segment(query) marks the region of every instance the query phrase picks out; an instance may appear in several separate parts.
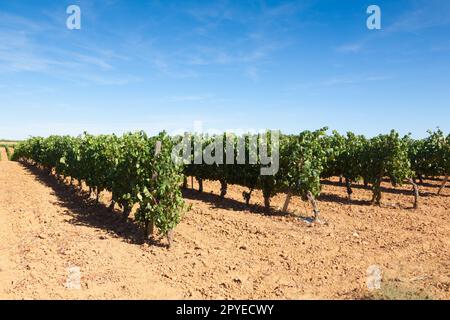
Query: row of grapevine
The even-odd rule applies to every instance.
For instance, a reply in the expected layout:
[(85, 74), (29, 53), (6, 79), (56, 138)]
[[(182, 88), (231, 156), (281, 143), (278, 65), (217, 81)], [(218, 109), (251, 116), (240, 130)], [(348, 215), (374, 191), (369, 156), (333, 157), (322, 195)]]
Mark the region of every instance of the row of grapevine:
[[(1, 143), (0, 148), (4, 148), (6, 153), (7, 159), (10, 160), (12, 159), (12, 153), (13, 155), (12, 148), (14, 148), (14, 145), (2, 144)], [(2, 160), (1, 157), (1, 153), (0, 156), (0, 160)]]
[[(413, 186), (414, 206), (417, 207), (419, 194), (416, 179), (445, 176), (441, 190), (448, 178), (450, 155), (450, 135), (446, 137), (442, 131), (431, 132), (427, 138), (417, 141), (408, 136), (402, 137), (395, 131), (369, 138), (351, 133), (342, 135), (334, 131), (332, 135), (326, 135), (327, 127), (314, 131), (304, 131), (296, 135), (279, 134), (277, 139), (272, 139), (274, 132), (269, 132), (264, 135), (249, 135), (239, 136), (228, 134), (212, 136), (198, 134), (170, 137), (163, 133), (155, 137), (149, 137), (143, 132), (125, 134), (121, 137), (110, 135), (93, 136), (86, 134), (76, 138), (67, 136), (62, 137), (34, 138), (18, 145), (15, 157), (31, 159), (49, 170), (55, 169), (56, 174), (82, 180), (98, 195), (101, 190), (109, 190), (112, 194), (112, 208), (117, 202), (127, 217), (135, 203), (139, 203), (136, 220), (146, 225), (146, 230), (155, 224), (163, 234), (167, 234), (179, 221), (183, 203), (179, 187), (184, 176), (185, 185), (187, 176), (195, 177), (202, 192), (204, 179), (219, 181), (221, 185), (221, 197), (225, 197), (229, 183), (249, 188), (243, 194), (244, 201), (249, 204), (253, 190), (258, 189), (262, 191), (266, 207), (270, 208), (270, 199), (278, 192), (286, 193), (286, 200), (283, 210), (287, 211), (291, 197), (296, 194), (313, 205), (314, 219), (318, 219), (319, 210), (315, 201), (321, 190), (321, 180), (337, 175), (344, 179), (350, 201), (352, 193), (352, 185), (361, 181), (373, 191), (373, 204), (380, 204), (383, 179), (388, 179), (394, 186), (409, 183)], [(181, 164), (173, 161), (173, 153), (183, 138), (188, 140), (189, 157), (187, 163)], [(267, 157), (271, 157), (276, 149), (279, 153), (278, 171), (273, 175), (262, 175), (261, 170), (268, 167)], [(156, 146), (157, 141), (163, 144), (160, 152)], [(221, 159), (219, 163), (210, 159)]]
[(449, 178), (450, 170), (450, 134), (445, 136), (442, 130), (438, 130), (434, 132), (428, 131), (429, 135), (427, 138), (420, 140), (415, 140), (408, 137), (407, 140), (409, 147), (409, 156), (411, 163), (412, 170), (416, 173), (416, 178), (422, 182), (424, 177), (433, 177), (446, 176), (439, 189), (438, 194), (442, 191)]
[[(202, 191), (202, 181), (206, 179), (220, 181), (221, 185), (221, 198), (226, 195), (228, 184), (235, 184), (247, 187), (250, 191), (242, 193), (245, 201), (249, 203), (253, 190), (258, 189), (262, 190), (266, 207), (270, 208), (270, 198), (279, 192), (288, 192), (288, 199), (285, 205), (286, 209), (292, 195), (299, 195), (305, 200), (309, 200), (313, 206), (315, 219), (318, 219), (319, 212), (315, 199), (320, 194), (320, 177), (327, 160), (327, 154), (323, 148), (323, 141), (326, 137), (326, 128), (312, 132), (307, 130), (297, 135), (280, 135), (278, 141), (272, 141), (271, 132), (261, 135), (246, 135), (244, 140), (234, 135), (227, 135), (220, 140), (224, 143), (218, 148), (223, 148), (223, 159), (232, 159), (232, 165), (229, 160), (222, 164), (209, 164), (204, 161), (200, 163), (192, 163), (185, 166), (185, 175), (195, 177), (199, 184), (200, 191)], [(262, 175), (261, 170), (269, 165), (263, 160), (261, 149), (265, 144), (267, 151), (267, 156), (272, 157), (272, 150), (279, 150), (279, 171), (274, 175)], [(217, 136), (190, 135), (192, 145), (197, 141), (201, 141), (203, 147), (198, 151), (203, 153), (217, 140)], [(246, 157), (245, 163), (239, 164), (240, 153), (244, 153)], [(228, 150), (233, 150), (233, 154), (227, 154)], [(227, 150), (227, 143), (233, 146)], [(252, 157), (257, 161), (249, 162)], [(197, 155), (194, 151), (193, 159)]]
[(329, 163), (326, 170), (322, 176), (324, 178), (332, 176), (340, 176), (344, 178), (350, 201), (352, 193), (351, 185), (361, 180), (368, 186), (370, 183), (373, 193), (372, 203), (380, 204), (381, 198), (381, 184), (384, 178), (388, 178), (394, 186), (401, 185), (405, 182), (413, 184), (415, 198), (414, 207), (418, 207), (418, 191), (417, 186), (413, 180), (415, 174), (412, 169), (409, 154), (408, 136), (401, 138), (397, 132), (391, 130), (391, 134), (380, 135), (368, 140), (363, 136), (358, 136), (352, 133), (342, 136), (336, 132), (328, 139), (328, 144), (332, 151), (332, 155), (329, 159)]
[[(299, 195), (305, 200), (309, 200), (313, 206), (315, 218), (319, 212), (315, 200), (321, 191), (320, 180), (336, 176), (344, 178), (350, 202), (352, 193), (352, 185), (361, 181), (373, 191), (372, 203), (379, 205), (381, 200), (381, 182), (387, 178), (395, 186), (409, 183), (413, 186), (414, 208), (418, 207), (419, 190), (415, 180), (424, 177), (433, 177), (446, 176), (439, 191), (440, 193), (448, 179), (450, 155), (450, 134), (446, 138), (442, 131), (430, 132), (428, 138), (421, 140), (414, 140), (409, 135), (402, 137), (395, 131), (368, 139), (362, 135), (357, 135), (350, 132), (344, 136), (335, 131), (330, 136), (326, 135), (327, 127), (313, 132), (305, 131), (297, 135), (281, 135), (279, 140), (280, 168), (275, 176), (264, 176), (260, 174), (260, 169), (265, 166), (259, 161), (255, 164), (194, 164), (185, 165), (185, 175), (195, 177), (199, 185), (199, 191), (203, 191), (202, 181), (206, 179), (220, 181), (221, 185), (221, 197), (225, 197), (228, 183), (248, 187), (249, 191), (242, 194), (247, 204), (254, 189), (262, 190), (266, 206), (270, 207), (270, 197), (279, 192), (287, 193), (286, 201), (283, 210), (286, 211), (292, 195)], [(201, 152), (205, 152), (205, 146), (210, 145), (216, 137), (195, 135), (191, 136), (192, 144), (197, 140), (202, 141), (203, 145)], [(261, 136), (246, 135), (244, 152), (251, 154), (250, 141), (257, 141)], [(234, 150), (239, 149), (237, 136), (233, 139)], [(224, 158), (227, 158), (225, 142), (223, 146)], [(232, 158), (239, 157), (236, 150)], [(270, 138), (268, 140), (270, 150)]]
[(153, 235), (153, 225), (158, 228), (160, 233), (168, 236), (170, 245), (171, 231), (179, 222), (185, 204), (179, 187), (182, 182), (182, 167), (172, 161), (171, 154), (174, 146), (173, 141), (167, 134), (162, 133), (154, 137), (149, 137), (142, 132), (124, 134), (120, 137), (113, 135), (107, 135), (93, 136), (86, 133), (78, 137), (64, 136), (51, 136), (47, 138), (32, 138), (17, 145), (13, 158), (31, 161), (50, 172), (54, 171), (58, 177), (62, 176), (86, 182), (92, 192), (96, 191), (97, 197), (102, 190), (109, 190), (112, 194), (111, 209), (117, 204), (123, 209), (126, 218), (135, 204), (139, 204), (135, 217), (136, 221), (144, 225), (148, 237)]

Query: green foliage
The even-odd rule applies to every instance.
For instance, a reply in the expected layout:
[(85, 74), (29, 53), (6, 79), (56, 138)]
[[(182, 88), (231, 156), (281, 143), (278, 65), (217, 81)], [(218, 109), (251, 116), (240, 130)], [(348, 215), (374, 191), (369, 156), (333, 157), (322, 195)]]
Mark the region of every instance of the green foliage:
[[(179, 185), (183, 179), (182, 168), (171, 161), (171, 154), (173, 142), (164, 132), (158, 136), (150, 138), (143, 132), (125, 134), (121, 137), (110, 135), (93, 136), (86, 133), (76, 138), (67, 136), (51, 136), (45, 139), (38, 137), (19, 143), (14, 154), (15, 159), (26, 159), (31, 160), (50, 171), (54, 170), (57, 175), (69, 176), (80, 181), (85, 181), (88, 186), (99, 192), (105, 190), (112, 192), (113, 200), (123, 207), (124, 211), (129, 212), (135, 203), (139, 204), (136, 220), (145, 224), (152, 221), (162, 234), (166, 234), (179, 223), (181, 214), (185, 208)], [(161, 142), (162, 148), (160, 155), (155, 155), (154, 150), (157, 141)]]
[(370, 139), (363, 153), (363, 179), (372, 185), (374, 194), (373, 201), (379, 205), (381, 198), (381, 182), (384, 177), (388, 177), (394, 186), (403, 184), (404, 180), (413, 177), (414, 173), (411, 169), (411, 166), (408, 154), (408, 143), (407, 138), (400, 138), (398, 133), (393, 130), (387, 135), (380, 135)]
[[(266, 133), (265, 141), (261, 141), (262, 135), (247, 134), (241, 137), (233, 135), (228, 137), (229, 144), (233, 146), (234, 153), (231, 157), (234, 161), (234, 165), (226, 164), (216, 164), (210, 165), (204, 162), (197, 164), (193, 163), (185, 166), (185, 174), (200, 179), (205, 179), (219, 181), (223, 184), (230, 183), (248, 187), (250, 192), (244, 192), (245, 201), (249, 201), (251, 191), (256, 188), (261, 189), (267, 201), (278, 192), (287, 191), (301, 196), (306, 199), (308, 190), (316, 197), (320, 192), (320, 177), (326, 161), (327, 155), (322, 146), (327, 128), (323, 128), (314, 132), (305, 131), (297, 135), (280, 135), (278, 142), (272, 142), (270, 132)], [(263, 142), (267, 145), (268, 157), (272, 156), (271, 150), (279, 150), (279, 171), (274, 175), (261, 175), (261, 169), (266, 166), (261, 158), (260, 146)], [(217, 136), (209, 136), (195, 135), (190, 138), (192, 148), (195, 141), (201, 141), (202, 151), (196, 151), (205, 153), (205, 148), (212, 143)], [(223, 162), (226, 163), (227, 154), (226, 139), (223, 138)], [(245, 164), (238, 164), (239, 156), (243, 152), (245, 156)], [(272, 143), (279, 143), (273, 147)], [(249, 159), (254, 159), (253, 164)]]
[[(241, 185), (249, 188), (252, 190), (257, 187), (259, 182), (261, 165), (258, 156), (256, 147), (253, 148), (252, 145), (258, 146), (258, 136), (249, 134), (244, 136), (243, 144), (239, 143), (239, 137), (235, 135), (228, 135), (228, 142), (232, 147), (234, 154), (227, 154), (228, 150), (226, 145), (227, 135), (213, 136), (195, 134), (197, 135), (189, 135), (190, 145), (193, 151), (190, 164), (185, 165), (184, 170), (185, 176), (192, 176), (201, 181), (204, 179), (219, 181), (221, 182), (223, 191), (222, 196), (224, 196), (226, 191), (226, 186), (228, 183)], [(204, 160), (197, 164), (194, 159), (201, 159), (205, 155), (207, 146), (212, 144), (218, 138), (222, 138), (223, 163), (206, 164)], [(227, 157), (233, 159), (233, 165), (224, 163)], [(244, 157), (245, 163), (239, 162), (239, 156), (242, 156), (242, 152)], [(256, 159), (254, 163), (250, 163), (250, 158)], [(212, 155), (216, 155), (216, 150), (213, 150)], [(195, 148), (196, 144), (202, 148)]]
[(307, 200), (307, 193), (310, 192), (314, 196), (320, 195), (320, 180), (328, 159), (328, 149), (323, 147), (325, 142), (327, 128), (323, 128), (313, 132), (309, 131), (305, 131), (297, 135), (282, 136), (280, 147), (280, 170), (278, 176), (274, 176), (276, 191), (283, 190), (301, 196), (303, 200)]
[[(92, 136), (86, 133), (78, 137), (52, 136), (45, 138), (36, 137), (20, 143), (16, 147), (13, 159), (27, 158), (50, 171), (55, 170), (57, 174), (81, 180), (98, 192), (105, 190), (111, 191), (114, 203), (119, 204), (127, 214), (135, 204), (140, 203), (135, 219), (143, 224), (154, 223), (162, 233), (166, 233), (178, 223), (184, 206), (179, 186), (184, 176), (192, 176), (201, 181), (205, 179), (219, 181), (222, 187), (221, 196), (225, 196), (228, 184), (236, 184), (250, 189), (242, 194), (248, 203), (253, 189), (260, 189), (265, 197), (266, 205), (270, 205), (270, 198), (279, 192), (287, 192), (311, 200), (310, 196), (317, 197), (321, 191), (320, 179), (338, 176), (345, 178), (347, 189), (350, 197), (352, 184), (362, 180), (373, 188), (373, 201), (379, 204), (381, 197), (381, 180), (388, 178), (395, 187), (414, 177), (448, 175), (450, 170), (450, 135), (445, 136), (441, 130), (430, 132), (428, 137), (422, 140), (415, 140), (408, 136), (402, 138), (395, 131), (369, 139), (349, 132), (344, 136), (335, 131), (328, 136), (326, 127), (316, 131), (306, 131), (293, 135), (280, 135), (278, 140), (272, 140), (269, 131), (263, 141), (261, 135), (249, 134), (241, 136), (231, 134), (215, 135), (186, 134), (191, 149), (190, 164), (177, 164), (171, 160), (172, 151), (183, 137), (170, 137), (164, 132), (155, 137), (148, 137), (144, 132), (128, 133), (120, 137), (113, 135)], [(267, 166), (260, 155), (262, 142), (266, 144), (270, 157), (272, 148), (279, 151), (279, 171), (274, 175), (261, 175), (261, 169)], [(219, 155), (219, 151), (223, 154), (221, 163), (207, 163), (203, 161), (205, 154)], [(154, 149), (158, 140), (162, 145), (161, 151), (157, 154)], [(217, 145), (217, 150), (210, 147), (218, 138), (223, 138)], [(202, 159), (199, 164), (193, 161), (198, 158)], [(230, 158), (234, 164), (229, 164)]]
[(413, 172), (411, 169), (410, 162), (408, 155), (408, 144), (406, 139), (400, 138), (398, 133), (393, 130), (389, 135), (380, 135), (369, 140), (364, 156), (364, 166), (363, 171), (368, 182), (374, 184), (380, 182), (383, 177), (389, 177), (391, 181), (394, 185), (401, 184), (407, 178), (412, 176)]
[[(233, 156), (236, 164), (238, 153), (243, 151), (247, 155), (245, 164), (228, 165), (224, 164), (215, 164), (211, 165), (204, 163), (186, 165), (184, 171), (186, 176), (194, 176), (200, 181), (204, 179), (219, 181), (224, 185), (230, 183), (248, 187), (251, 192), (244, 192), (244, 198), (248, 203), (252, 189), (261, 189), (268, 204), (272, 196), (279, 192), (286, 192), (299, 195), (306, 201), (308, 192), (317, 197), (320, 193), (320, 179), (336, 176), (340, 176), (345, 179), (347, 190), (350, 196), (352, 192), (351, 185), (362, 180), (373, 189), (373, 202), (380, 203), (381, 197), (381, 181), (387, 178), (394, 186), (402, 184), (420, 172), (427, 175), (442, 175), (449, 171), (449, 136), (445, 137), (441, 130), (431, 134), (429, 138), (422, 140), (414, 140), (408, 136), (402, 138), (394, 130), (387, 134), (368, 139), (363, 136), (349, 132), (344, 136), (335, 131), (330, 137), (326, 135), (327, 127), (314, 132), (304, 131), (297, 135), (280, 135), (279, 145), (280, 167), (278, 173), (273, 176), (261, 176), (260, 171), (263, 165), (259, 156), (254, 154), (257, 149), (251, 147), (252, 143), (259, 146), (259, 136), (249, 134), (245, 136), (245, 146), (239, 149), (237, 136), (232, 136), (232, 142), (235, 152)], [(212, 143), (215, 137), (209, 136), (194, 135), (189, 137), (192, 149), (195, 141), (202, 141), (200, 150), (195, 150), (195, 154), (204, 153), (206, 146)], [(248, 160), (250, 152), (258, 160), (251, 165)], [(224, 162), (227, 156), (225, 142), (223, 146)], [(267, 139), (269, 151), (271, 148), (270, 139)]]
[(362, 178), (363, 172), (363, 155), (367, 148), (368, 140), (363, 136), (348, 132), (346, 136), (340, 135), (337, 131), (333, 131), (333, 135), (328, 138), (328, 144), (327, 146), (329, 151), (328, 156), (327, 168), (324, 173), (323, 177), (341, 176), (350, 182), (357, 182)]
[[(180, 222), (181, 214), (185, 207), (180, 188), (183, 178), (181, 165), (175, 164), (172, 160), (172, 150), (174, 146), (173, 140), (164, 132), (148, 141), (148, 149), (154, 155), (149, 157), (150, 161), (144, 161), (144, 166), (139, 168), (142, 172), (141, 177), (146, 177), (140, 181), (139, 192), (137, 196), (140, 202), (140, 206), (136, 214), (136, 220), (145, 224), (149, 222), (154, 223), (161, 233), (166, 234), (176, 226)], [(158, 143), (162, 144), (160, 150), (154, 150)], [(146, 175), (146, 173), (151, 173), (151, 175)]]
[(413, 169), (419, 178), (428, 177), (436, 177), (450, 174), (450, 134), (446, 136), (440, 129), (436, 131), (428, 131), (429, 136), (422, 140), (415, 140), (409, 137), (407, 139), (409, 149), (408, 153)]

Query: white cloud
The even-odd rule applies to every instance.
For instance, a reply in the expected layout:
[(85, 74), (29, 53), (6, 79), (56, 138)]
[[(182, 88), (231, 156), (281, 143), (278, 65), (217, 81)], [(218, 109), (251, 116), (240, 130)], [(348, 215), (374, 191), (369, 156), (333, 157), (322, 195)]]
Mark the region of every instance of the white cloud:
[(363, 48), (363, 43), (350, 43), (352, 44), (347, 44), (340, 46), (336, 48), (336, 51), (343, 53), (356, 53), (360, 52)]
[(114, 64), (117, 59), (124, 61), (127, 57), (117, 54), (112, 50), (105, 48), (100, 49), (94, 45), (90, 48), (89, 40), (85, 40), (80, 46), (70, 46), (64, 49), (58, 45), (60, 41), (63, 41), (64, 27), (57, 28), (44, 22), (38, 24), (31, 20), (16, 15), (1, 13), (0, 18), (0, 61), (0, 73), (23, 73), (30, 72), (82, 84), (111, 85), (125, 85), (131, 82), (139, 81), (139, 77), (110, 71), (115, 69)]
[(167, 100), (167, 101), (172, 102), (187, 102), (194, 101), (198, 102), (199, 101), (203, 101), (210, 100), (213, 96), (209, 94), (205, 94), (207, 95), (193, 95), (177, 96), (169, 97)]
[(250, 78), (250, 79), (254, 81), (258, 81), (260, 78), (259, 70), (255, 67), (247, 67), (245, 71), (245, 75)]

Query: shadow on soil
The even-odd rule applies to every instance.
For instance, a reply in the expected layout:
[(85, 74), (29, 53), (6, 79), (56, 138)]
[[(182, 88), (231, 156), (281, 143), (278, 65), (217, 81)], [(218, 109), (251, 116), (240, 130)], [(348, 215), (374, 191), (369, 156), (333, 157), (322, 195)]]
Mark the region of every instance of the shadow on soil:
[[(439, 189), (439, 185), (434, 184), (426, 182), (422, 183), (418, 183), (418, 185), (420, 196), (433, 196), (446, 197), (449, 195), (440, 194), (442, 195), (437, 195), (437, 191)], [(393, 187), (390, 188), (382, 186), (380, 191), (383, 193), (388, 193), (400, 195), (413, 196), (412, 186), (409, 190), (407, 189), (400, 189)], [(340, 181), (321, 180), (321, 184), (328, 185), (345, 188), (345, 184), (338, 182)], [(370, 186), (366, 186), (362, 184), (353, 184), (352, 187), (354, 189), (361, 189), (370, 191), (372, 190)], [(422, 192), (421, 187), (434, 187), (436, 190), (435, 192), (423, 191)], [(359, 204), (366, 205), (366, 201), (361, 201), (363, 202)], [(354, 202), (352, 199), (352, 204), (357, 204), (358, 201)], [(383, 180), (383, 182), (389, 183), (389, 180)], [(348, 203), (347, 199), (345, 198), (346, 203)], [(406, 182), (403, 186), (407, 186)], [(447, 185), (446, 188), (450, 188)], [(367, 202), (370, 203), (370, 201)]]
[[(97, 203), (94, 199), (90, 198), (89, 193), (80, 190), (59, 181), (54, 177), (35, 167), (26, 163), (20, 163), (24, 168), (41, 182), (52, 189), (58, 200), (57, 204), (67, 209), (64, 211), (73, 217), (72, 224), (81, 225), (93, 227), (105, 230), (114, 237), (119, 237), (131, 243), (138, 244), (143, 244), (145, 241), (144, 234), (140, 227), (130, 219), (125, 220), (120, 212), (115, 210), (111, 210), (101, 203)], [(255, 204), (249, 205), (234, 199), (222, 198), (218, 195), (204, 192), (201, 193), (192, 189), (183, 189), (183, 195), (186, 199), (197, 200), (209, 203), (215, 208), (219, 208), (236, 211), (248, 211), (252, 213), (270, 216), (285, 216), (290, 214), (274, 208), (267, 209), (263, 206)], [(322, 193), (318, 199), (319, 201), (365, 206), (371, 205), (371, 202), (367, 200), (352, 200), (350, 203), (347, 198), (338, 195), (326, 193)], [(383, 187), (381, 192), (387, 192), (412, 196), (412, 191), (406, 190), (392, 189)], [(326, 185), (343, 186), (340, 182), (324, 180), (320, 182)], [(436, 194), (428, 192), (420, 192), (421, 196), (437, 196)], [(353, 188), (357, 188), (370, 190), (370, 188), (360, 185), (354, 185)], [(152, 241), (151, 244), (159, 246), (166, 246), (158, 241)], [(295, 216), (303, 220), (307, 220), (311, 218), (307, 216)], [(440, 195), (440, 197), (445, 196), (449, 195)]]
[(347, 205), (352, 205), (367, 206), (371, 205), (371, 201), (367, 200), (362, 200), (352, 199), (350, 202), (347, 197), (342, 197), (338, 195), (327, 193), (323, 193), (318, 197), (318, 201), (325, 202), (329, 202), (342, 204)]
[[(132, 220), (123, 218), (121, 212), (109, 210), (103, 203), (96, 203), (95, 199), (90, 198), (87, 192), (77, 190), (73, 187), (60, 182), (52, 175), (50, 175), (39, 169), (23, 162), (22, 165), (28, 172), (32, 174), (41, 182), (52, 189), (58, 200), (57, 204), (66, 209), (65, 212), (73, 218), (70, 223), (78, 225), (88, 226), (105, 230), (109, 233), (111, 237), (119, 237), (130, 243), (137, 244), (141, 244), (145, 243), (143, 231)], [(155, 245), (166, 246), (159, 242), (151, 243)]]
[(226, 198), (222, 198), (218, 195), (212, 193), (204, 192), (200, 192), (196, 190), (192, 189), (182, 189), (183, 197), (187, 199), (196, 200), (204, 202), (211, 204), (214, 208), (218, 208), (236, 211), (249, 211), (252, 213), (265, 215), (270, 216), (286, 216), (287, 214), (279, 210), (273, 208), (267, 209), (263, 206), (255, 204), (248, 205), (243, 202), (234, 199)]
[(311, 211), (311, 216), (299, 215), (295, 215), (289, 212), (285, 212), (281, 210), (277, 210), (272, 207), (268, 209), (263, 206), (256, 204), (252, 204), (248, 205), (243, 202), (234, 199), (226, 198), (222, 198), (218, 195), (212, 193), (204, 192), (200, 192), (194, 189), (188, 188), (182, 190), (183, 196), (186, 199), (201, 201), (207, 203), (211, 204), (213, 208), (217, 208), (236, 211), (246, 211), (255, 214), (269, 216), (291, 216), (296, 218), (304, 222), (309, 224), (314, 223), (314, 219), (312, 216), (312, 208)]

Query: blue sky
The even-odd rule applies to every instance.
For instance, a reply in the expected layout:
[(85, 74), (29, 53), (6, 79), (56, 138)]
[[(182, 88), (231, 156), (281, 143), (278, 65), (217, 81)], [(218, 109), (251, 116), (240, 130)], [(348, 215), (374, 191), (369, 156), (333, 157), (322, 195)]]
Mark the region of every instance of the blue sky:
[[(249, 1), (70, 1), (0, 0), (0, 105), (1, 111), (0, 138), (22, 139), (32, 135), (95, 133), (105, 133), (144, 129), (151, 134), (164, 129), (170, 132), (192, 130), (196, 121), (206, 129), (226, 130), (279, 129), (290, 133), (326, 126), (344, 132), (349, 130), (371, 136), (394, 128), (405, 134), (411, 131), (415, 137), (423, 137), (428, 129), (440, 128), (450, 132), (450, 0), (429, 0), (367, 1), (361, 0)], [(373, 3), (379, 5), (382, 12), (382, 30), (368, 30), (366, 26), (366, 8)], [(66, 7), (72, 3), (81, 7), (82, 30), (67, 30), (66, 25)]]

